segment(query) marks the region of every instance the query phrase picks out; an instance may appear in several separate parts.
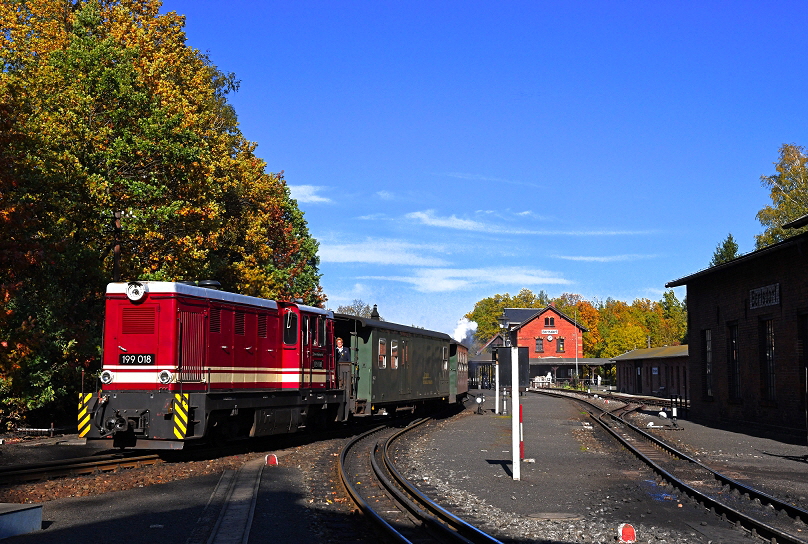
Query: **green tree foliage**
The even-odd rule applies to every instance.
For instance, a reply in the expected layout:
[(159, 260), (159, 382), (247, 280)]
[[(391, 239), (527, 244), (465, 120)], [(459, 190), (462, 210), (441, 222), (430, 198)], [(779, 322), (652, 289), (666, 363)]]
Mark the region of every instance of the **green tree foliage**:
[(577, 294), (565, 293), (551, 300), (543, 291), (534, 296), (528, 289), (524, 289), (515, 298), (507, 294), (488, 297), (476, 303), (474, 309), (464, 317), (479, 324), (474, 338), (483, 345), (499, 332), (497, 317), (501, 315), (503, 308), (544, 308), (551, 304), (570, 318), (576, 320), (589, 330), (582, 337), (584, 357), (613, 357), (633, 349), (644, 348), (650, 343), (651, 347), (682, 344), (687, 338), (687, 317), (686, 304), (679, 301), (672, 290), (664, 292), (661, 300), (637, 299), (630, 305), (625, 302), (609, 298), (604, 301), (587, 301)]
[[(354, 299), (352, 303), (348, 305), (339, 305), (336, 311), (338, 313), (357, 316), (364, 318), (371, 318), (373, 310), (371, 306), (360, 299)], [(377, 320), (383, 321), (384, 320), (380, 315)]]
[[(243, 138), (227, 96), (239, 87), (234, 75), (220, 71), (205, 55), (185, 45), (184, 18), (172, 12), (161, 16), (159, 0), (30, 0), (0, 3), (0, 396), (6, 415), (42, 407), (72, 396), (81, 369), (97, 370), (104, 284), (112, 278), (114, 240), (121, 242), (120, 278), (161, 280), (218, 278), (225, 288), (248, 294), (281, 299), (301, 298), (311, 306), (325, 302), (319, 283), (317, 242), (311, 238), (303, 215), (290, 195), (282, 174), (267, 174), (265, 163), (254, 155), (255, 145)], [(113, 224), (116, 213), (122, 217), (119, 229)]]
[(757, 213), (756, 217), (765, 228), (763, 233), (755, 236), (757, 250), (770, 245), (807, 230), (808, 226), (797, 229), (783, 229), (782, 225), (808, 214), (808, 169), (805, 164), (808, 159), (804, 147), (793, 144), (783, 144), (779, 151), (779, 159), (775, 164), (776, 174), (761, 177), (761, 182), (763, 186), (769, 189), (772, 204), (764, 207)]
[(484, 344), (499, 332), (499, 324), (497, 318), (502, 315), (504, 308), (543, 308), (549, 304), (549, 299), (544, 290), (535, 295), (531, 290), (524, 288), (516, 295), (512, 296), (507, 294), (488, 297), (477, 302), (473, 310), (465, 315), (466, 318), (477, 323), (477, 328), (474, 336), (476, 340)]
[(712, 258), (709, 266), (712, 267), (732, 260), (738, 257), (738, 245), (731, 233), (730, 233), (722, 243), (718, 244)]

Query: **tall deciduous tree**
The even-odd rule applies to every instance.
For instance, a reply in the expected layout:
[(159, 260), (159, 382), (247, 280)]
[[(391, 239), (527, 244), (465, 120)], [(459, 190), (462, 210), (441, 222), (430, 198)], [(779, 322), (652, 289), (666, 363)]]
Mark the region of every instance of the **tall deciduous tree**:
[(757, 249), (776, 243), (796, 234), (806, 231), (808, 227), (803, 227), (799, 229), (782, 229), (783, 225), (804, 215), (808, 214), (808, 169), (806, 165), (808, 158), (804, 147), (793, 144), (784, 144), (779, 151), (779, 159), (775, 164), (776, 174), (761, 177), (761, 182), (763, 186), (769, 189), (772, 204), (764, 207), (757, 214), (757, 218), (765, 228), (763, 233), (755, 236)]
[(730, 261), (738, 257), (738, 245), (730, 232), (725, 240), (717, 245), (710, 263), (711, 267)]
[(161, 280), (216, 278), (227, 288), (244, 293), (282, 299), (302, 298), (307, 304), (318, 305), (325, 301), (319, 283), (317, 244), (311, 237), (304, 219), (281, 174), (270, 174), (254, 153), (255, 145), (244, 138), (226, 96), (239, 87), (234, 75), (220, 71), (205, 55), (185, 45), (184, 18), (175, 13), (159, 14), (159, 0), (27, 0), (0, 4), (0, 337), (0, 410), (24, 410), (42, 406), (64, 397), (76, 386), (78, 369), (96, 370), (104, 284), (112, 278), (115, 242), (120, 243), (120, 278)]

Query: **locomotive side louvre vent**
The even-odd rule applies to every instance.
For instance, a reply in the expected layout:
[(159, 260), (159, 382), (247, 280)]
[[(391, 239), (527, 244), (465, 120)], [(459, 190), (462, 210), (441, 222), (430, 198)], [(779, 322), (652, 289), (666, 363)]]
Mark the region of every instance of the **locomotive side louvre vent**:
[(122, 308), (122, 334), (152, 334), (155, 332), (156, 318), (156, 309), (153, 305), (144, 307)]
[(240, 335), (245, 335), (245, 313), (237, 311), (235, 314), (235, 334)]
[(258, 336), (262, 338), (267, 338), (267, 316), (263, 314), (258, 316)]
[(217, 333), (221, 332), (221, 308), (210, 308), (210, 318), (209, 322), (210, 332)]

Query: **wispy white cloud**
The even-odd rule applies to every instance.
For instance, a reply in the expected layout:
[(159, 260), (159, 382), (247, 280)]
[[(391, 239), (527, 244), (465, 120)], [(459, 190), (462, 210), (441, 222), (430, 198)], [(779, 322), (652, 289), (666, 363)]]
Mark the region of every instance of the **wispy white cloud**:
[(413, 275), (407, 276), (363, 276), (357, 279), (396, 281), (411, 284), (417, 291), (426, 292), (446, 292), (464, 290), (481, 287), (488, 285), (512, 285), (519, 288), (531, 285), (566, 285), (572, 282), (552, 272), (522, 267), (493, 267), (489, 268), (464, 269), (456, 268), (441, 268), (419, 269), (415, 270)]
[(473, 231), (490, 231), (491, 227), (483, 223), (473, 220), (457, 218), (455, 215), (448, 217), (436, 217), (434, 210), (425, 210), (427, 211), (412, 212), (405, 215), (406, 218), (411, 219), (426, 225), (440, 227), (462, 230)]
[(395, 195), (388, 191), (383, 191), (378, 191), (376, 194), (380, 199), (385, 200), (393, 200), (395, 199)]
[(657, 258), (657, 255), (626, 254), (622, 255), (602, 256), (575, 256), (553, 255), (551, 256), (554, 258), (573, 261), (592, 262), (602, 262), (604, 263), (611, 262), (632, 261)]
[(622, 230), (535, 230), (503, 226), (467, 219), (458, 218), (454, 215), (447, 217), (438, 217), (433, 209), (405, 214), (405, 218), (430, 226), (477, 232), (483, 232), (495, 234), (548, 235), (557, 236), (561, 235), (570, 236), (605, 236), (628, 235), (645, 235), (655, 233), (651, 230), (640, 231)]
[(386, 219), (388, 218), (387, 214), (383, 213), (373, 213), (375, 214), (371, 214), (357, 217), (357, 219), (362, 220), (377, 220)]
[(532, 187), (537, 188), (544, 188), (544, 186), (529, 182), (519, 181), (500, 178), (481, 175), (455, 172), (447, 172), (439, 175), (447, 176), (452, 178), (476, 181), (481, 181), (489, 183), (502, 183)]
[(427, 255), (437, 253), (446, 253), (445, 247), (440, 245), (411, 243), (399, 240), (383, 239), (368, 239), (361, 242), (342, 244), (321, 243), (318, 254), (322, 262), (343, 263), (359, 263), (389, 265), (424, 266), (444, 266), (449, 264), (445, 259)]
[(298, 201), (298, 203), (329, 203), (334, 202), (329, 198), (317, 194), (322, 191), (328, 188), (322, 186), (302, 185), (289, 185), (291, 197)]

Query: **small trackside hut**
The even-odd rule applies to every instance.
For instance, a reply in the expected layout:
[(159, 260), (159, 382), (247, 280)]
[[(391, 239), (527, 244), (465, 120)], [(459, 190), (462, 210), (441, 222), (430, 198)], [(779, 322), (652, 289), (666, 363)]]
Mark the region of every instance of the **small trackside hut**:
[(333, 313), (322, 309), (289, 302), (279, 302), (175, 282), (109, 283), (106, 294), (106, 312), (102, 354), (101, 391), (81, 394), (79, 405), (79, 435), (91, 440), (108, 440), (116, 447), (181, 449), (186, 442), (208, 437), (225, 440), (294, 432), (304, 427), (346, 418), (344, 390), (339, 388), (333, 345)]

